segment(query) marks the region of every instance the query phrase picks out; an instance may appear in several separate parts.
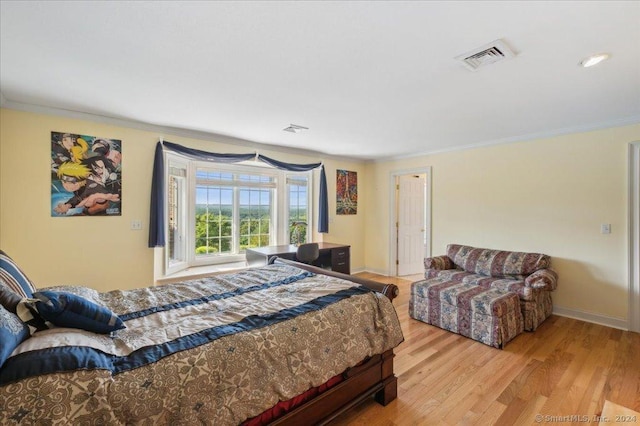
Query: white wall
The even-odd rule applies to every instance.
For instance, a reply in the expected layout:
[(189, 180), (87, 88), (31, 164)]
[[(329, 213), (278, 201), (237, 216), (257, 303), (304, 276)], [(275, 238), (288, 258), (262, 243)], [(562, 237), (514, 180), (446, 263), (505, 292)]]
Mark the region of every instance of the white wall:
[[(553, 257), (553, 266), (559, 273), (559, 287), (553, 296), (556, 309), (604, 316), (608, 320), (622, 324), (627, 320), (628, 290), (627, 244), (628, 144), (640, 138), (640, 125), (635, 125), (550, 138), (423, 156), (397, 161), (374, 163), (367, 166), (367, 174), (373, 177), (369, 189), (376, 197), (367, 199), (366, 228), (376, 232), (366, 232), (366, 264), (369, 269), (384, 273), (389, 270), (385, 247), (389, 245), (389, 176), (392, 171), (432, 166), (432, 251), (433, 255), (444, 254), (447, 243), (458, 243), (497, 249), (542, 252)], [(602, 235), (599, 227), (603, 222), (611, 224), (612, 234)]]

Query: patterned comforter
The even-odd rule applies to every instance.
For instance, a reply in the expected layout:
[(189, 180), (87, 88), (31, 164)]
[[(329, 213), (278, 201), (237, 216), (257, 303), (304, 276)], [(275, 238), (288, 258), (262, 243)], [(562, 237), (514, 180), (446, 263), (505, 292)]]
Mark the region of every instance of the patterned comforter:
[(0, 370), (0, 424), (205, 424), (226, 425), (237, 424), (270, 408), (280, 400), (287, 400), (354, 366), (367, 357), (395, 347), (404, 340), (396, 313), (388, 298), (355, 283), (323, 275), (317, 275), (292, 266), (274, 264), (237, 273), (136, 290), (101, 293), (85, 287), (62, 287), (53, 289), (73, 292), (111, 309), (125, 322), (127, 327), (108, 336), (67, 328), (57, 328), (38, 332), (19, 346)]

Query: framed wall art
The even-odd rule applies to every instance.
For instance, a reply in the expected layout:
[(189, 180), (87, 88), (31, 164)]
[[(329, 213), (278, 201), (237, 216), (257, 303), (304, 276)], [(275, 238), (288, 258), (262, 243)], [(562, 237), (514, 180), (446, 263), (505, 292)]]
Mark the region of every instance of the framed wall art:
[(357, 203), (358, 199), (357, 190), (357, 172), (344, 170), (337, 170), (336, 191), (336, 214), (341, 215), (353, 215), (357, 214)]
[(122, 145), (121, 140), (101, 138), (85, 135), (51, 131), (51, 217), (90, 216), (120, 216), (122, 212), (121, 187)]

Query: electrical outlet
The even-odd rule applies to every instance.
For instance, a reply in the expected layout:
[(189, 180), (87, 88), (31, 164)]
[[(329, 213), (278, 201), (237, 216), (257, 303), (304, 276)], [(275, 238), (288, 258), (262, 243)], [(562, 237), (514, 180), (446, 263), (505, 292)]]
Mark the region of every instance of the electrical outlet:
[(611, 224), (601, 224), (601, 233), (604, 234), (610, 234), (611, 232)]
[(131, 229), (134, 230), (141, 230), (142, 228), (142, 224), (141, 220), (132, 220), (131, 223)]

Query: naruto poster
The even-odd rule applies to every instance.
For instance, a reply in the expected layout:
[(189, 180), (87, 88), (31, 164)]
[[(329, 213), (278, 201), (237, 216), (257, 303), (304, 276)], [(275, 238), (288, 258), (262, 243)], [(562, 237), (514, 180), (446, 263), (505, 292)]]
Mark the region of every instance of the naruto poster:
[(71, 133), (51, 132), (51, 217), (88, 216), (120, 216), (122, 211), (121, 183), (122, 145), (121, 140), (102, 138)]

